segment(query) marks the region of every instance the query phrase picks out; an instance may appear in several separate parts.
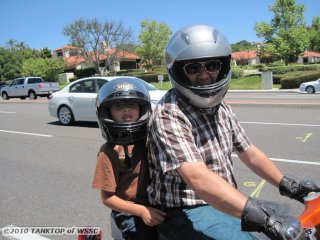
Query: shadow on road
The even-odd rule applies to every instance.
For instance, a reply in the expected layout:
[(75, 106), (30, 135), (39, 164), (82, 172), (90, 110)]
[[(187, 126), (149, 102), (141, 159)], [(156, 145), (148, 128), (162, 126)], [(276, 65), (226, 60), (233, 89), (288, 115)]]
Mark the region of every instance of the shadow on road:
[(72, 125), (68, 126), (63, 125), (59, 122), (61, 121), (56, 121), (47, 123), (48, 125), (52, 125), (64, 127), (78, 127), (95, 128), (99, 128), (98, 123), (94, 122), (83, 122), (85, 121), (81, 122), (81, 121), (73, 123)]

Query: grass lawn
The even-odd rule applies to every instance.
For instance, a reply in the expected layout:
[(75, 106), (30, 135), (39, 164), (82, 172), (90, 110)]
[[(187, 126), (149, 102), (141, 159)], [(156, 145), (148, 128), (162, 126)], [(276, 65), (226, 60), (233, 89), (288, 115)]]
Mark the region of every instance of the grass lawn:
[[(262, 84), (261, 83), (261, 76), (252, 76), (248, 77), (244, 77), (237, 79), (233, 79), (231, 80), (229, 89), (238, 90), (257, 90), (261, 89)], [(168, 90), (172, 88), (172, 85), (170, 81), (166, 81), (161, 84), (158, 82), (152, 82), (151, 84), (154, 86), (158, 89), (163, 90)], [(273, 84), (273, 88), (280, 88), (280, 84)], [(60, 89), (61, 89), (66, 85), (69, 83), (64, 83), (66, 84), (60, 85)]]
[[(244, 77), (237, 79), (233, 79), (231, 80), (229, 89), (238, 90), (257, 90), (261, 89), (262, 85), (261, 80), (261, 76), (252, 76), (248, 77)], [(168, 82), (163, 82), (162, 86), (160, 83), (150, 83), (153, 85), (157, 88), (161, 90), (167, 90), (171, 88), (172, 87), (171, 82), (170, 82), (166, 81)], [(280, 88), (280, 84), (273, 84), (273, 88)]]
[(250, 77), (244, 77), (237, 79), (232, 79), (230, 83), (230, 87), (229, 88), (231, 89), (244, 90), (242, 89), (251, 90), (261, 89), (261, 76), (252, 76)]

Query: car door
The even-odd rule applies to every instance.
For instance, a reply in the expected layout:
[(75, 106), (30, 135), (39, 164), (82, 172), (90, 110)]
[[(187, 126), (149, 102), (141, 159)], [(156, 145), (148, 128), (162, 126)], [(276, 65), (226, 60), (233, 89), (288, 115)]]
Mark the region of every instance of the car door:
[(10, 85), (8, 89), (8, 95), (11, 97), (22, 96), (23, 88), (24, 84), (24, 80), (23, 78), (19, 78), (14, 80), (13, 81)]
[(71, 86), (69, 91), (70, 95), (68, 100), (72, 109), (73, 114), (76, 121), (96, 121), (96, 95), (97, 97), (96, 88), (96, 79), (85, 79), (87, 80), (80, 81)]

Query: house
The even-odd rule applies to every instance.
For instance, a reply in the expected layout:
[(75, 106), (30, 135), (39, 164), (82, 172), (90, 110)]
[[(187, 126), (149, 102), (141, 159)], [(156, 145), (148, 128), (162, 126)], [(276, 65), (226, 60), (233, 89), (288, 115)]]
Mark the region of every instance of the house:
[(231, 54), (231, 59), (235, 64), (236, 66), (247, 65), (251, 65), (260, 64), (260, 58), (261, 57), (257, 56), (257, 51), (255, 50), (249, 50), (247, 51), (235, 52)]
[[(79, 48), (72, 46), (68, 45), (57, 49), (52, 52), (52, 57), (62, 57), (66, 62), (69, 69), (79, 69), (94, 68), (93, 63), (89, 62), (82, 56)], [(139, 63), (141, 59), (138, 55), (132, 53), (128, 53), (124, 51), (119, 51), (115, 57), (116, 61), (112, 65), (109, 70), (116, 71), (123, 69), (136, 69), (139, 67)], [(115, 54), (116, 49), (109, 49), (106, 54), (100, 54), (100, 68), (103, 69), (105, 65), (105, 62), (107, 58), (107, 54), (111, 55)]]
[(320, 63), (320, 53), (316, 52), (308, 51), (306, 51), (303, 55), (298, 57), (298, 63), (302, 64), (313, 63)]
[[(262, 59), (257, 55), (257, 51), (255, 50), (247, 50), (249, 51), (236, 52), (232, 53), (231, 59), (235, 64), (237, 66), (247, 65), (251, 65), (269, 62), (273, 61), (272, 60), (272, 58), (268, 57), (266, 57)], [(298, 59), (297, 63), (302, 64), (320, 63), (320, 53), (316, 52), (306, 51), (303, 55), (298, 57)]]

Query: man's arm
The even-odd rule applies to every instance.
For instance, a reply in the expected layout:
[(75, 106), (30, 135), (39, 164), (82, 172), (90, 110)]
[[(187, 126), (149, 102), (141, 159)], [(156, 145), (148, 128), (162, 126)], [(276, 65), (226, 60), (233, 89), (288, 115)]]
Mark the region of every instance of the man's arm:
[(256, 146), (252, 145), (250, 148), (243, 152), (239, 153), (238, 154), (243, 163), (245, 163), (247, 167), (248, 167), (256, 174), (278, 188), (282, 178), (283, 178), (283, 175), (276, 165), (258, 148)]
[(248, 198), (236, 189), (226, 181), (219, 175), (209, 170), (204, 163), (196, 162), (191, 163), (185, 162), (177, 170), (187, 184), (191, 188), (195, 191), (197, 195), (209, 204), (214, 207), (221, 211), (239, 218), (241, 217), (241, 214), (244, 207)]
[(279, 216), (274, 210), (254, 199), (248, 198), (238, 191), (217, 174), (208, 170), (204, 163), (190, 163), (184, 162), (177, 170), (184, 180), (196, 193), (200, 197), (212, 206), (221, 211), (239, 218), (241, 219), (241, 229), (244, 231), (253, 231), (262, 232), (272, 239), (278, 240), (287, 239), (283, 236), (287, 236), (287, 229), (289, 229), (295, 233), (296, 239), (303, 239), (301, 226), (297, 219), (294, 219), (289, 216), (287, 217)]

